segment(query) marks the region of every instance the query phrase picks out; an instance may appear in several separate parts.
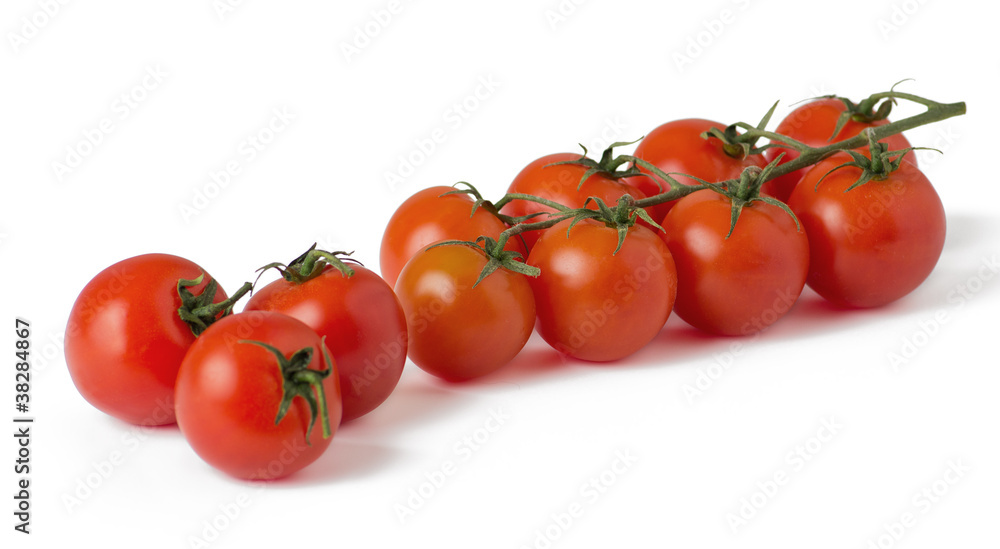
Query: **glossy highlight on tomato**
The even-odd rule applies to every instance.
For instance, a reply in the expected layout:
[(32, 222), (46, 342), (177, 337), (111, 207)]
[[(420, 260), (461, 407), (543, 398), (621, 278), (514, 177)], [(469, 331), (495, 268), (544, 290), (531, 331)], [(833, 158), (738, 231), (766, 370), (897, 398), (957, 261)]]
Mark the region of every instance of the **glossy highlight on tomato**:
[[(309, 327), (297, 319), (271, 311), (252, 311), (229, 316), (212, 325), (197, 340), (185, 357), (177, 378), (177, 420), (181, 431), (195, 452), (210, 465), (236, 478), (254, 480), (274, 479), (290, 475), (313, 463), (327, 449), (341, 420), (342, 408), (339, 379), (322, 339)], [(329, 372), (321, 381), (323, 392), (314, 391), (319, 415), (311, 427), (312, 412), (305, 398), (298, 396), (292, 399), (284, 416), (276, 422), (288, 379), (284, 379), (278, 357), (260, 344), (270, 345), (287, 358), (304, 349), (310, 349), (306, 368), (314, 378)], [(324, 421), (330, 427), (329, 437), (324, 434)]]
[(431, 374), (449, 381), (463, 381), (483, 376), (497, 370), (512, 360), (524, 346), (531, 334), (535, 319), (534, 300), (526, 276), (501, 268), (475, 284), (487, 262), (485, 251), (462, 245), (443, 245), (426, 248), (414, 255), (401, 272), (395, 290), (407, 318), (409, 343), (408, 354), (414, 364)]
[[(457, 190), (453, 187), (436, 186), (416, 192), (399, 206), (387, 224), (380, 247), (380, 267), (382, 276), (390, 286), (394, 286), (402, 268), (413, 255), (426, 246), (448, 240), (474, 241), (480, 236), (488, 236), (495, 239), (508, 227), (496, 216), (481, 208), (472, 214), (473, 200), (468, 194), (444, 194)], [(526, 255), (525, 250), (518, 239), (510, 239), (506, 248)]]
[[(85, 286), (74, 303), (68, 319), (65, 341), (66, 362), (72, 379), (80, 394), (96, 408), (123, 421), (139, 425), (167, 425), (175, 422), (174, 385), (182, 359), (196, 338), (191, 327), (180, 318), (178, 310), (182, 303), (177, 288), (179, 279), (192, 280), (205, 275), (200, 283), (189, 288), (193, 295), (200, 295), (213, 279), (201, 267), (189, 260), (169, 254), (146, 254), (123, 260), (103, 270)], [(228, 299), (220, 285), (211, 301), (218, 303)]]
[(882, 306), (897, 300), (913, 291), (930, 275), (943, 250), (946, 230), (945, 212), (939, 196), (925, 175), (916, 167), (905, 161), (884, 180), (874, 179), (849, 191), (845, 190), (856, 182), (862, 173), (858, 168), (848, 167), (829, 171), (851, 159), (841, 153), (816, 164), (796, 187), (788, 203), (808, 232), (811, 258), (808, 280), (809, 286), (827, 300), (841, 307), (866, 308)]
[(809, 263), (809, 247), (806, 232), (797, 227), (794, 218), (778, 206), (758, 201), (744, 205), (731, 235), (732, 200), (728, 197), (707, 188), (680, 199), (664, 220), (662, 237), (676, 260), (678, 276), (678, 298), (674, 309), (685, 322), (703, 331), (726, 336), (750, 335), (760, 332), (787, 314), (799, 297), (806, 281)]
[(372, 411), (388, 398), (400, 379), (406, 359), (407, 331), (404, 313), (392, 289), (374, 272), (360, 265), (350, 264), (354, 274), (349, 277), (327, 264), (320, 275), (300, 283), (281, 278), (255, 291), (243, 311), (265, 310), (279, 312), (301, 320), (326, 339), (326, 344), (336, 361), (343, 398), (343, 421), (353, 420)]
[(538, 314), (537, 332), (547, 343), (562, 354), (583, 360), (603, 362), (621, 359), (634, 353), (650, 342), (663, 328), (673, 307), (677, 291), (677, 280), (673, 258), (665, 244), (649, 229), (640, 225), (630, 227), (621, 248), (615, 253), (618, 242), (618, 231), (592, 219), (585, 219), (568, 231), (571, 220), (562, 221), (544, 233), (529, 255), (528, 264), (541, 269), (541, 274), (530, 280)]

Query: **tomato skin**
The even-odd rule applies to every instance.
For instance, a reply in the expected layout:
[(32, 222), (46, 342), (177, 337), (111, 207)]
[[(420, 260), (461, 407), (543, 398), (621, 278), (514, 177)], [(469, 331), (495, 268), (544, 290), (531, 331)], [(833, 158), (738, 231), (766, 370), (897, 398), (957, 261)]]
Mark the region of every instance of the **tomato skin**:
[[(382, 276), (390, 286), (394, 286), (402, 268), (413, 255), (426, 246), (438, 242), (448, 240), (475, 241), (479, 236), (488, 236), (495, 239), (508, 227), (495, 216), (481, 207), (470, 217), (474, 201), (468, 194), (441, 195), (457, 189), (446, 186), (436, 186), (416, 192), (399, 206), (387, 224), (380, 247), (380, 267)], [(518, 239), (510, 239), (506, 248), (527, 255)]]
[[(174, 401), (174, 385), (183, 357), (196, 338), (191, 329), (177, 314), (182, 302), (177, 292), (178, 279), (193, 280), (204, 273), (206, 279), (189, 290), (199, 296), (212, 279), (199, 265), (183, 258), (166, 254), (145, 254), (120, 261), (100, 272), (81, 291), (70, 312), (65, 336), (65, 356), (71, 378), (82, 396), (96, 408), (123, 421), (138, 425), (167, 425), (175, 422)], [(228, 299), (220, 285), (212, 301), (217, 303)]]
[[(659, 126), (647, 134), (638, 145), (634, 156), (651, 163), (666, 173), (677, 172), (694, 176), (713, 183), (731, 179), (738, 179), (745, 168), (751, 166), (765, 167), (766, 162), (762, 155), (751, 155), (740, 158), (729, 156), (725, 151), (722, 142), (717, 138), (702, 139), (701, 134), (713, 128), (724, 130), (727, 125), (709, 120), (692, 118), (672, 121)], [(662, 192), (651, 177), (637, 177), (626, 180), (649, 196)], [(654, 220), (661, 221), (677, 201), (661, 205)], [(674, 179), (685, 185), (700, 184), (693, 179), (674, 175)], [(640, 167), (645, 174), (649, 172)]]
[(944, 245), (946, 224), (944, 208), (935, 189), (919, 169), (905, 161), (884, 181), (872, 180), (848, 192), (843, 192), (859, 178), (860, 170), (851, 166), (828, 174), (816, 190), (817, 181), (833, 168), (851, 159), (843, 155), (836, 155), (814, 166), (794, 190), (788, 203), (799, 218), (809, 235), (811, 259), (808, 285), (821, 296), (838, 306), (849, 308), (866, 308), (882, 306), (909, 294), (927, 278), (938, 261)]
[(765, 329), (787, 313), (799, 296), (805, 284), (809, 261), (809, 245), (805, 231), (797, 229), (794, 219), (779, 207), (757, 201), (744, 206), (732, 234), (726, 239), (731, 223), (731, 202), (729, 198), (710, 190), (702, 190), (680, 199), (664, 220), (662, 237), (674, 256), (678, 274), (678, 296), (675, 310), (680, 317), (692, 326), (707, 332), (727, 336), (750, 335)]
[[(623, 195), (630, 194), (637, 199), (646, 198), (645, 194), (634, 186), (596, 174), (591, 175), (578, 190), (579, 183), (588, 168), (582, 166), (569, 164), (550, 166), (550, 164), (579, 159), (581, 154), (569, 153), (557, 153), (544, 156), (530, 163), (518, 173), (508, 188), (507, 193), (528, 194), (553, 201), (574, 209), (583, 208), (588, 197), (596, 197), (601, 199), (612, 208)], [(556, 211), (551, 208), (531, 201), (515, 200), (505, 205), (500, 212), (513, 217), (518, 217), (535, 213)], [(529, 251), (544, 231), (529, 231), (522, 234)], [(544, 221), (549, 216), (539, 215), (528, 222)], [(592, 204), (587, 207), (597, 210), (597, 206)]]
[[(274, 424), (283, 394), (283, 382), (277, 358), (267, 350), (243, 340), (259, 341), (274, 346), (287, 356), (307, 346), (314, 349), (309, 370), (326, 371), (322, 340), (313, 330), (297, 319), (271, 311), (252, 311), (229, 316), (215, 323), (200, 336), (185, 357), (177, 379), (177, 420), (181, 431), (196, 453), (210, 465), (234, 477), (242, 479), (272, 479), (287, 476), (314, 462), (328, 447), (333, 437), (323, 438), (321, 419), (317, 418), (307, 442), (306, 433), (311, 416), (308, 404), (303, 397), (295, 397), (286, 415), (278, 424)], [(341, 399), (338, 374), (334, 373), (323, 380), (331, 430), (335, 432), (341, 420)]]
[(301, 284), (279, 279), (255, 291), (243, 311), (265, 310), (279, 312), (300, 320), (326, 339), (326, 344), (336, 362), (343, 399), (343, 422), (355, 419), (373, 410), (387, 399), (400, 379), (406, 359), (407, 335), (405, 316), (393, 291), (376, 273), (362, 266), (352, 264), (353, 276), (347, 277), (328, 264), (320, 275)]
[(409, 339), (408, 356), (419, 368), (448, 381), (463, 381), (483, 376), (499, 369), (515, 357), (530, 337), (535, 319), (534, 301), (526, 276), (500, 268), (473, 287), (487, 261), (484, 253), (463, 245), (445, 245), (422, 250), (413, 256), (400, 273), (395, 289), (407, 319)]
[(543, 234), (529, 256), (528, 263), (541, 269), (541, 275), (530, 280), (538, 315), (537, 331), (546, 342), (560, 353), (583, 360), (601, 362), (617, 360), (633, 354), (652, 340), (660, 331), (668, 319), (676, 297), (677, 281), (674, 262), (668, 249), (651, 230), (639, 225), (631, 227), (620, 250), (612, 255), (618, 243), (618, 232), (597, 221), (588, 219), (577, 223), (567, 235), (570, 220), (559, 223)]
[[(831, 139), (838, 118), (846, 109), (846, 105), (838, 99), (827, 98), (809, 102), (795, 109), (779, 123), (775, 131), (799, 141), (811, 147), (820, 147), (859, 135), (863, 129), (889, 124), (889, 120), (878, 120), (867, 124), (849, 119), (835, 138)], [(806, 167), (768, 181), (762, 187), (761, 191), (786, 203), (797, 184), (810, 168)], [(800, 154), (793, 149), (773, 147), (764, 151), (764, 155), (769, 163), (782, 153), (786, 153), (778, 165), (797, 159)], [(887, 144), (890, 150), (901, 150), (912, 146), (902, 134), (896, 134), (882, 140)], [(906, 160), (916, 164), (915, 155), (911, 152), (906, 156)], [(867, 154), (867, 146), (862, 150)]]

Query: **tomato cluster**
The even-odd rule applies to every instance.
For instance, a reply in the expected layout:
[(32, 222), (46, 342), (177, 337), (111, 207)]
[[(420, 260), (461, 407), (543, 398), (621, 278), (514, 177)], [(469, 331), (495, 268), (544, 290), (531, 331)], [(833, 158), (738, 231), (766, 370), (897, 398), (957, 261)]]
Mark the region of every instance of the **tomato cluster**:
[[(930, 274), (942, 250), (945, 227), (941, 200), (915, 165), (910, 145), (899, 132), (866, 141), (867, 129), (885, 127), (893, 96), (877, 107), (871, 99), (856, 105), (840, 98), (821, 98), (798, 107), (781, 122), (775, 134), (763, 132), (770, 113), (759, 126), (730, 126), (704, 119), (675, 120), (656, 127), (637, 144), (634, 154), (613, 159), (610, 147), (600, 161), (569, 153), (548, 154), (529, 163), (514, 177), (504, 198), (492, 204), (475, 191), (439, 187), (419, 192), (401, 205), (389, 222), (381, 248), (384, 276), (397, 279), (395, 290), (407, 314), (413, 363), (434, 375), (453, 380), (483, 375), (498, 369), (525, 345), (530, 317), (539, 336), (562, 355), (588, 361), (611, 362), (636, 353), (660, 333), (672, 311), (696, 329), (726, 337), (758, 334), (791, 312), (806, 284), (837, 307), (878, 307), (909, 294)], [(785, 167), (808, 151), (814, 160)], [(755, 141), (765, 134), (771, 143), (759, 148)], [(827, 147), (840, 140), (851, 147)], [(414, 245), (400, 246), (405, 234)]]
[(886, 102), (874, 108), (880, 94), (858, 104), (828, 97), (798, 107), (771, 134), (763, 129), (771, 114), (757, 127), (684, 118), (658, 126), (637, 144), (634, 155), (613, 156), (614, 143), (598, 161), (568, 152), (542, 156), (517, 173), (501, 201), (485, 201), (473, 186), (425, 188), (402, 203), (387, 224), (380, 249), (381, 276), (341, 255), (312, 248), (288, 264), (272, 263), (282, 277), (254, 291), (241, 312), (233, 313), (234, 303), (254, 287), (248, 282), (232, 297), (199, 265), (174, 255), (150, 254), (130, 258), (106, 268), (87, 284), (72, 307), (66, 333), (66, 359), (73, 381), (84, 398), (99, 409), (126, 422), (143, 425), (177, 424), (196, 453), (211, 465), (237, 478), (268, 479), (289, 475), (315, 461), (329, 445), (339, 425), (369, 413), (387, 400), (397, 385), (407, 358), (430, 374), (455, 383), (480, 377), (500, 369), (520, 352), (534, 331), (559, 354), (586, 361), (616, 362), (640, 350), (660, 334), (672, 312), (696, 329), (726, 337), (758, 334), (791, 312), (806, 284), (839, 308), (878, 307), (910, 294), (930, 273), (944, 248), (945, 214), (935, 189), (917, 167), (901, 134), (887, 132), (881, 143), (869, 129), (888, 127)]
[[(408, 342), (404, 313), (391, 288), (380, 276), (360, 265), (347, 265), (337, 255), (312, 249), (288, 265), (270, 264), (284, 276), (255, 291), (241, 313), (233, 314), (233, 301), (203, 269), (187, 259), (165, 254), (148, 254), (127, 259), (105, 269), (86, 285), (71, 310), (66, 335), (66, 359), (73, 381), (84, 398), (99, 409), (124, 421), (141, 425), (177, 424), (196, 453), (212, 466), (241, 479), (270, 479), (286, 476), (315, 461), (327, 447), (339, 425), (372, 411), (389, 397), (402, 373)], [(252, 289), (247, 282), (238, 296)]]

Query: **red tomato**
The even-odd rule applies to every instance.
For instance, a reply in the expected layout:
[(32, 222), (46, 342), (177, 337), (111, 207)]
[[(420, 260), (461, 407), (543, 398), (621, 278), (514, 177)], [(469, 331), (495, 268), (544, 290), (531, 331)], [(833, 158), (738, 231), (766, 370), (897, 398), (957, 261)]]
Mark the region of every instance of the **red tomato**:
[[(202, 268), (188, 260), (168, 254), (146, 254), (126, 259), (103, 270), (88, 283), (79, 295), (70, 312), (65, 339), (66, 362), (75, 385), (85, 399), (103, 412), (130, 423), (145, 425), (163, 425), (175, 423), (174, 385), (182, 359), (196, 337), (191, 327), (180, 318), (178, 311), (182, 304), (177, 288), (179, 279), (192, 280), (204, 275), (202, 282), (189, 288), (192, 294), (199, 296), (213, 279)], [(227, 294), (218, 286), (212, 299), (215, 304), (227, 300)]]
[(649, 343), (662, 329), (672, 309), (676, 295), (677, 281), (674, 263), (669, 250), (651, 230), (639, 225), (631, 226), (620, 250), (613, 254), (618, 244), (618, 232), (601, 222), (588, 219), (578, 223), (566, 234), (571, 220), (563, 221), (544, 233), (529, 255), (528, 264), (541, 268), (541, 274), (529, 281), (535, 298), (538, 318), (537, 331), (548, 344), (565, 355), (589, 361), (613, 361), (630, 355)]
[(377, 274), (359, 265), (351, 264), (354, 274), (349, 278), (328, 264), (320, 275), (300, 283), (279, 279), (255, 291), (243, 311), (264, 310), (279, 312), (299, 319), (325, 338), (326, 344), (335, 359), (343, 393), (343, 421), (349, 421), (370, 412), (387, 399), (400, 378), (406, 358), (407, 337), (405, 316), (393, 291)]
[[(724, 131), (726, 124), (703, 119), (682, 119), (660, 125), (644, 137), (633, 155), (650, 163), (665, 172), (677, 172), (697, 177), (712, 183), (738, 178), (745, 168), (751, 166), (763, 167), (767, 164), (761, 155), (734, 157), (726, 153), (722, 141), (716, 138), (703, 139), (700, 135), (714, 127)], [(668, 184), (660, 182), (664, 190), (661, 191), (652, 177), (633, 177), (626, 180), (636, 186), (649, 197), (669, 189)], [(660, 205), (654, 220), (660, 222), (677, 201)], [(699, 184), (694, 180), (680, 176), (673, 176), (679, 183), (688, 185)], [(643, 172), (649, 172), (640, 167)]]
[[(380, 267), (382, 276), (390, 286), (394, 286), (400, 271), (409, 259), (422, 248), (434, 243), (447, 240), (475, 241), (479, 236), (488, 236), (495, 239), (507, 226), (498, 218), (481, 207), (470, 217), (474, 201), (468, 194), (441, 195), (456, 190), (452, 187), (436, 186), (418, 192), (401, 204), (388, 222), (381, 244), (380, 253)], [(518, 238), (511, 238), (506, 248), (527, 255)]]
[(942, 251), (945, 237), (945, 212), (938, 194), (920, 170), (904, 161), (897, 170), (881, 181), (875, 179), (844, 193), (860, 176), (860, 170), (853, 167), (843, 168), (829, 174), (816, 189), (817, 181), (833, 168), (849, 160), (845, 155), (836, 155), (814, 166), (796, 187), (788, 203), (799, 218), (809, 236), (811, 258), (808, 285), (824, 298), (842, 307), (864, 308), (881, 306), (907, 295), (923, 282), (933, 269)]
[(406, 315), (409, 332), (409, 357), (420, 368), (438, 377), (451, 381), (462, 381), (482, 376), (497, 370), (515, 357), (529, 339), (535, 321), (535, 309), (531, 291), (525, 276), (500, 268), (473, 287), (487, 261), (485, 253), (464, 245), (444, 245), (423, 250), (414, 255), (401, 272), (395, 289)]
[[(558, 153), (541, 157), (527, 165), (514, 179), (506, 192), (527, 194), (553, 201), (573, 209), (583, 208), (588, 197), (596, 197), (601, 199), (608, 205), (613, 207), (621, 196), (630, 194), (637, 199), (645, 198), (646, 194), (631, 185), (597, 174), (590, 176), (578, 191), (581, 179), (588, 169), (579, 165), (565, 164), (554, 166), (548, 166), (551, 164), (580, 158), (580, 154), (568, 153)], [(554, 212), (554, 209), (534, 202), (523, 200), (515, 200), (505, 205), (500, 211), (505, 214), (514, 217), (543, 212)], [(529, 251), (543, 231), (529, 231), (521, 234), (524, 238)], [(527, 222), (544, 221), (549, 216), (540, 215)], [(589, 209), (598, 209), (592, 204)]]
[[(341, 418), (341, 395), (335, 366), (320, 336), (299, 320), (272, 311), (252, 311), (229, 316), (214, 324), (200, 336), (185, 357), (177, 379), (177, 420), (182, 433), (198, 455), (212, 466), (232, 476), (243, 479), (271, 479), (287, 476), (314, 462), (329, 445)], [(315, 417), (304, 393), (312, 396), (317, 404)], [(272, 346), (288, 364), (283, 366), (276, 354), (260, 344)], [(284, 398), (291, 399), (283, 416), (279, 414)]]
[(798, 298), (804, 286), (809, 264), (809, 245), (805, 231), (798, 229), (794, 219), (780, 207), (757, 201), (745, 205), (730, 236), (732, 200), (712, 190), (702, 190), (682, 198), (665, 218), (661, 235), (675, 258), (678, 276), (678, 296), (675, 310), (682, 319), (700, 330), (721, 335), (749, 335), (765, 329), (787, 313)]
[[(811, 147), (820, 147), (857, 136), (863, 129), (889, 124), (888, 120), (879, 120), (869, 123), (859, 122), (849, 119), (836, 136), (831, 139), (838, 118), (846, 109), (846, 105), (838, 99), (828, 98), (809, 102), (793, 110), (777, 127), (775, 131), (799, 141)], [(803, 168), (766, 182), (762, 187), (761, 192), (787, 202), (793, 190), (809, 168)], [(772, 147), (763, 152), (768, 162), (774, 161), (783, 151), (785, 155), (779, 165), (798, 158), (799, 153), (792, 149)], [(896, 134), (882, 140), (889, 146), (889, 150), (900, 150), (912, 146), (902, 134)], [(916, 165), (915, 154), (910, 153), (905, 158)]]

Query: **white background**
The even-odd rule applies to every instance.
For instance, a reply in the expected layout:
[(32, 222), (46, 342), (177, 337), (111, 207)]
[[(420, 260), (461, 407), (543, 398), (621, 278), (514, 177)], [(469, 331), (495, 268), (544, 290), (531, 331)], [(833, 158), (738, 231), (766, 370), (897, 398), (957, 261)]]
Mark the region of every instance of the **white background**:
[[(683, 2), (615, 1), (400, 2), (387, 23), (388, 0), (348, 3), (247, 1), (221, 13), (224, 1), (67, 2), (16, 0), (0, 7), (0, 256), (3, 287), (0, 348), (8, 348), (1, 417), (13, 418), (14, 318), (32, 321), (32, 536), (13, 532), (15, 439), (6, 436), (1, 448), (4, 546), (237, 547), (309, 543), (322, 547), (906, 547), (996, 547), (1000, 451), (996, 429), (998, 280), (987, 266), (999, 252), (991, 128), (997, 121), (996, 3), (900, 0), (809, 3), (786, 0)], [(662, 122), (685, 117), (754, 122), (779, 98), (778, 120), (798, 100), (833, 92), (859, 99), (907, 77), (903, 90), (946, 102), (967, 101), (969, 115), (907, 133), (913, 144), (937, 147), (946, 154), (919, 157), (948, 210), (948, 239), (937, 269), (914, 294), (880, 311), (832, 311), (808, 290), (788, 317), (757, 339), (744, 341), (699, 335), (675, 317), (647, 349), (613, 366), (562, 362), (537, 336), (506, 371), (464, 386), (443, 384), (409, 364), (398, 389), (381, 409), (342, 429), (321, 461), (286, 481), (257, 485), (232, 481), (200, 461), (174, 427), (144, 431), (112, 419), (88, 405), (74, 389), (62, 359), (62, 330), (73, 299), (93, 274), (127, 256), (156, 251), (190, 257), (233, 290), (264, 263), (289, 260), (315, 241), (327, 249), (347, 249), (375, 269), (382, 230), (395, 207), (419, 188), (467, 180), (497, 199), (521, 166), (542, 155), (637, 138)], [(395, 186), (385, 179), (438, 128), (446, 138)], [(280, 132), (264, 135), (276, 109), (293, 118)], [(232, 163), (240, 169), (220, 191), (210, 178)], [(431, 494), (403, 521), (398, 512), (419, 491)], [(449, 461), (456, 471), (435, 489), (426, 483)], [(72, 149), (87, 153), (69, 172), (57, 173)], [(272, 140), (251, 159), (245, 147), (250, 136)], [(732, 525), (746, 501), (757, 506), (745, 524)], [(900, 368), (889, 360), (911, 343), (915, 349)], [(494, 412), (508, 417), (485, 441)], [(100, 143), (88, 148), (84, 136), (100, 130)], [(703, 395), (684, 393), (700, 381)], [(456, 118), (455, 103), (472, 106)], [(896, 118), (919, 110), (902, 106)]]

